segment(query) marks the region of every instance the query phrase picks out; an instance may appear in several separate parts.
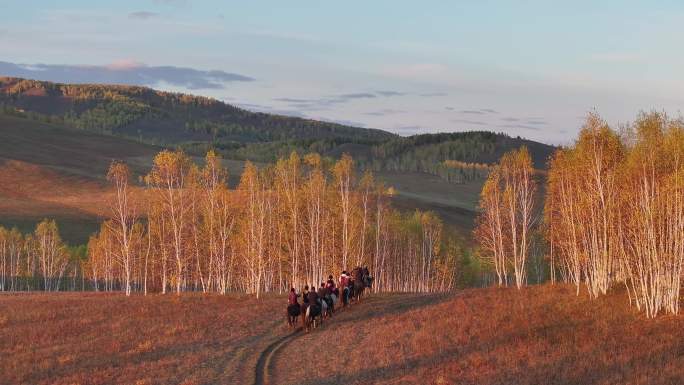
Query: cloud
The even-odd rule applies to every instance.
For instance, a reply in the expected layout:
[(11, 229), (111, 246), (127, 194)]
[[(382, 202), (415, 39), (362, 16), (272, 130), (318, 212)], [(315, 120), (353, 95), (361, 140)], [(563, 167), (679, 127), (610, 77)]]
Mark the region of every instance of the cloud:
[(461, 123), (473, 125), (488, 125), (486, 122), (469, 120), (463, 119), (452, 119), (451, 121), (455, 123)]
[(289, 103), (295, 103), (299, 104), (304, 103), (310, 103), (318, 101), (314, 99), (289, 98), (287, 97), (282, 97), (278, 98), (274, 98), (271, 100)]
[(145, 20), (155, 17), (159, 16), (159, 13), (146, 11), (138, 11), (136, 12), (132, 12), (128, 14), (128, 18), (132, 19)]
[(349, 94), (345, 94), (339, 95), (335, 98), (342, 99), (357, 99), (372, 98), (376, 98), (377, 96), (376, 94), (370, 93), (351, 93)]
[(428, 93), (423, 93), (419, 94), (419, 96), (426, 97), (437, 97), (448, 96), (448, 93), (444, 92), (430, 92)]
[(393, 91), (376, 91), (377, 94), (383, 96), (389, 97), (390, 96), (403, 96), (407, 94), (403, 92)]
[(445, 106), (445, 109), (451, 111), (456, 110), (454, 109), (456, 108), (452, 107), (447, 106), (446, 108)]
[(482, 108), (484, 109), (470, 110), (461, 110), (460, 113), (465, 114), (475, 114), (479, 115), (490, 114), (498, 114), (498, 111), (495, 110), (490, 108)]
[(99, 83), (152, 86), (162, 83), (183, 87), (193, 90), (202, 89), (225, 89), (227, 84), (231, 82), (244, 82), (256, 80), (250, 77), (218, 70), (199, 70), (191, 68), (170, 66), (148, 66), (142, 63), (131, 60), (124, 60), (103, 66), (81, 65), (28, 64), (18, 64), (0, 61), (0, 75), (68, 83)]
[(382, 97), (392, 97), (407, 94), (397, 91), (376, 91), (372, 92), (360, 92), (323, 96), (319, 98), (304, 98), (282, 97), (273, 98), (272, 100), (278, 102), (285, 103), (294, 108), (300, 109), (321, 110), (328, 109), (333, 106), (350, 102), (356, 100), (381, 98)]
[(522, 124), (503, 124), (505, 125), (500, 125), (499, 127), (505, 128), (524, 129), (524, 130), (539, 131), (540, 129), (541, 128), (533, 126)]
[(122, 59), (124, 60), (119, 60), (104, 66), (108, 69), (113, 70), (131, 70), (145, 66), (145, 64), (140, 62), (129, 59)]
[[(534, 126), (549, 125), (543, 118), (537, 117), (526, 118), (524, 119), (513, 117), (504, 117), (499, 120), (510, 123), (501, 126), (503, 127), (514, 128), (536, 129), (536, 127), (530, 127)], [(516, 122), (520, 122), (523, 121), (523, 123), (514, 123)]]
[(329, 98), (309, 99), (299, 98), (281, 97), (271, 99), (277, 102), (286, 103), (290, 107), (297, 109), (320, 110), (328, 109), (331, 105), (342, 103), (346, 102), (343, 100)]
[(376, 111), (362, 113), (365, 115), (372, 116), (384, 116), (402, 113), (408, 112), (407, 111), (392, 109), (383, 109)]

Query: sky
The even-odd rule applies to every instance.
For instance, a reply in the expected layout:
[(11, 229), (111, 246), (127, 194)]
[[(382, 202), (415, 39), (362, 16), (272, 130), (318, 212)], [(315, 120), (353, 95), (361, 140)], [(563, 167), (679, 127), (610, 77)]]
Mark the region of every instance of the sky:
[(684, 2), (678, 1), (455, 1), (348, 0), (343, 2), (262, 0), (250, 1), (179, 0), (57, 1), (3, 0), (0, 15), (0, 74), (64, 82), (100, 82), (147, 85), (159, 89), (210, 96), (247, 109), (383, 129), (406, 136), (414, 133), (489, 130), (554, 144), (571, 143), (589, 112), (596, 111), (613, 125), (628, 123), (641, 111), (659, 110), (678, 117), (684, 101), (684, 49)]

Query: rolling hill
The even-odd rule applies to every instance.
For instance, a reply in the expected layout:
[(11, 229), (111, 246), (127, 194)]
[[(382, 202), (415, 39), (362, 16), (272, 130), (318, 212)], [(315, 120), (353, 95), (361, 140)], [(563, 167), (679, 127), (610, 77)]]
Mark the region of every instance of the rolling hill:
[(110, 134), (163, 144), (177, 144), (197, 141), (202, 142), (210, 141), (221, 147), (230, 148), (249, 143), (305, 140), (348, 142), (377, 143), (396, 136), (385, 131), (353, 127), (332, 123), (249, 111), (206, 97), (158, 91), (147, 87), (93, 84), (67, 84), (3, 77), (0, 81), (0, 101), (6, 110), (31, 117), (35, 119), (55, 122), (93, 132)]
[(239, 178), (244, 160), (270, 162), (293, 151), (303, 153), (315, 151), (333, 159), (347, 152), (354, 157), (360, 169), (372, 169), (380, 181), (396, 189), (395, 206), (403, 210), (424, 209), (436, 211), (448, 225), (464, 233), (470, 232), (476, 212), (479, 193), (486, 174), (486, 165), (495, 162), (505, 151), (525, 145), (529, 148), (537, 168), (544, 168), (546, 160), (556, 148), (544, 144), (485, 131), (438, 134), (426, 134), (402, 137), (384, 131), (247, 111), (210, 98), (157, 91), (143, 87), (91, 84), (73, 85), (12, 78), (0, 78), (0, 199), (0, 225), (17, 225), (26, 231), (45, 216), (55, 217), (66, 229), (65, 239), (81, 244), (96, 227), (103, 213), (103, 198), (108, 190), (103, 177), (112, 159), (124, 159), (138, 176), (149, 171), (153, 155), (165, 147), (180, 147), (199, 158), (210, 146), (221, 151), (231, 172), (230, 183), (234, 185)]

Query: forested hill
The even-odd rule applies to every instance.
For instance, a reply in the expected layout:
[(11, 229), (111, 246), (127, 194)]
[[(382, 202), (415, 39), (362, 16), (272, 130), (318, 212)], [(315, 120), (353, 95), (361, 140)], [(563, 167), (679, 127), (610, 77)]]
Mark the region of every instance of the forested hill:
[(396, 135), (381, 130), (367, 129), (326, 122), (248, 111), (211, 98), (159, 91), (147, 87), (93, 84), (65, 84), (16, 78), (0, 77), (0, 102), (5, 113), (17, 113), (43, 121), (62, 124), (94, 132), (124, 136), (160, 144), (175, 144), (191, 142), (214, 142), (226, 148), (236, 148), (245, 143), (251, 143), (302, 140), (375, 143), (389, 139)]
[(487, 165), (494, 163), (504, 152), (524, 145), (529, 148), (536, 168), (543, 168), (554, 147), (540, 143), (486, 131), (437, 134), (426, 134), (403, 137), (381, 130), (361, 128), (326, 122), (249, 111), (206, 97), (159, 91), (147, 87), (97, 84), (66, 84), (6, 77), (0, 77), (0, 113), (101, 134), (119, 136), (150, 144), (165, 146), (180, 146), (192, 153), (200, 155), (210, 147), (217, 149), (230, 159), (270, 162), (293, 151), (302, 153), (315, 152), (335, 158), (344, 153), (350, 153), (361, 167), (379, 171), (422, 172), (436, 175), (451, 182), (461, 183), (465, 180), (480, 179), (488, 172)]
[(524, 146), (530, 151), (535, 169), (545, 169), (549, 158), (557, 147), (503, 134), (486, 131), (470, 131), (453, 133), (424, 134), (407, 137), (396, 137), (371, 147), (369, 154), (361, 160), (363, 167), (378, 171), (413, 172), (421, 172), (436, 175), (448, 181), (458, 183), (484, 179), (489, 171), (489, 166), (497, 162), (505, 152)]

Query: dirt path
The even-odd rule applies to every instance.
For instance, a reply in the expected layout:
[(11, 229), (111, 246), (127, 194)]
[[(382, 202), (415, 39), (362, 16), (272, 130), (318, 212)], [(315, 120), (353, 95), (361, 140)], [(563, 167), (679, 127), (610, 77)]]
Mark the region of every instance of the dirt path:
[[(338, 310), (332, 318), (325, 321), (322, 326), (309, 333), (305, 333), (300, 328), (274, 341), (260, 353), (255, 369), (255, 385), (269, 385), (287, 383), (287, 377), (288, 361), (283, 358), (293, 353), (294, 343), (304, 342), (309, 343), (319, 337), (325, 336), (327, 331), (340, 326), (355, 323), (361, 323), (371, 321), (375, 318), (393, 314), (397, 314), (412, 309), (436, 303), (445, 298), (443, 295), (407, 294), (381, 294), (368, 297), (359, 303), (355, 303), (349, 307)], [(304, 378), (298, 378), (297, 383), (305, 383)], [(320, 348), (323, 349), (325, 343), (321, 342)], [(327, 341), (331, 344), (335, 341)]]
[(302, 329), (298, 328), (290, 334), (283, 337), (269, 345), (260, 355), (257, 361), (255, 372), (255, 385), (267, 385), (274, 384), (276, 383), (271, 381), (271, 374), (273, 370), (273, 359), (282, 348), (294, 340), (300, 333)]
[[(278, 382), (273, 380), (274, 376), (275, 364), (276, 359), (281, 351), (298, 337), (306, 334), (300, 326), (289, 334), (282, 337), (273, 342), (261, 352), (257, 361), (255, 369), (254, 385), (268, 385), (277, 384)], [(312, 333), (319, 331), (319, 329), (328, 327), (344, 314), (351, 313), (355, 310), (360, 310), (369, 299), (360, 303), (356, 303), (346, 308), (341, 308), (337, 310), (334, 317), (328, 319), (320, 326), (312, 331)], [(298, 321), (302, 320), (299, 317)]]

